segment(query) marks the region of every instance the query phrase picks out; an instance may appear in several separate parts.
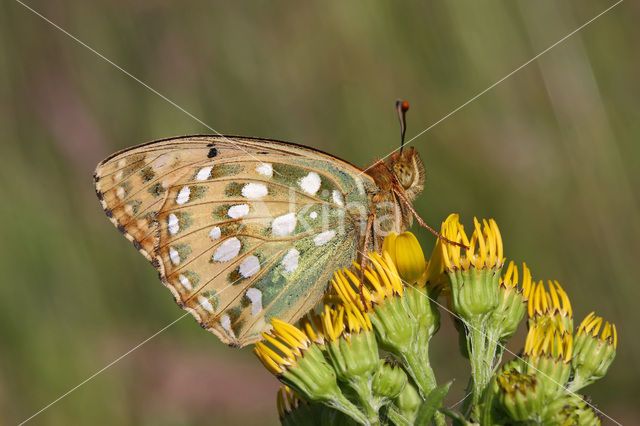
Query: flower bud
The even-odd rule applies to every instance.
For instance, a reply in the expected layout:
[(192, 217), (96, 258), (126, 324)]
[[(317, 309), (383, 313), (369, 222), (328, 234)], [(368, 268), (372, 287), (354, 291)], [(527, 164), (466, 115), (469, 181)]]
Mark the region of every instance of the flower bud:
[(419, 408), (423, 401), (415, 387), (409, 382), (408, 382), (395, 400), (395, 405), (403, 416), (405, 418), (412, 424)]
[(544, 409), (542, 395), (539, 391), (539, 385), (536, 376), (523, 374), (514, 369), (502, 371), (497, 377), (498, 399), (504, 410), (512, 420), (521, 421), (536, 419)]
[(582, 322), (574, 339), (574, 343), (572, 363), (574, 371), (574, 378), (570, 385), (570, 389), (575, 391), (590, 384), (604, 376), (616, 355), (617, 339), (617, 332), (614, 324), (605, 323), (600, 334), (603, 319), (592, 312)]
[(404, 388), (407, 382), (407, 378), (406, 374), (399, 366), (390, 364), (383, 361), (380, 366), (373, 379), (372, 388), (374, 395), (386, 398), (396, 398)]
[(391, 256), (395, 258), (398, 271), (403, 281), (410, 284), (413, 283), (422, 276), (426, 268), (426, 264), (423, 251), (415, 235), (410, 232), (402, 232), (395, 240), (395, 253)]

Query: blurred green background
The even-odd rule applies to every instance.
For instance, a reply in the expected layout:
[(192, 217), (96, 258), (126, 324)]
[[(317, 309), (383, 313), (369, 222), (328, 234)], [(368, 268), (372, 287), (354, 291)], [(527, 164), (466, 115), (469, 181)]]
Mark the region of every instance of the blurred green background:
[[(321, 148), (363, 167), (397, 147), (399, 132), (393, 103), (400, 96), (411, 102), (407, 137), (412, 137), (614, 3), (590, 1), (320, 2), (255, 1), (249, 2), (144, 0), (138, 1), (31, 1), (27, 4), (222, 133), (283, 139)], [(162, 137), (212, 132), (16, 2), (0, 2), (0, 282), (0, 423), (19, 423), (183, 314), (150, 266), (108, 221), (94, 195), (91, 175), (96, 163), (115, 150)], [(585, 390), (601, 410), (624, 424), (638, 418), (640, 293), (637, 270), (640, 250), (640, 144), (640, 3), (626, 1), (414, 141), (426, 165), (429, 181), (415, 207), (435, 227), (451, 212), (458, 212), (469, 227), (473, 216), (494, 217), (501, 228), (508, 258), (528, 263), (536, 279), (558, 279), (571, 297), (577, 324), (591, 310), (616, 323), (620, 334), (618, 356), (606, 378)], [(248, 350), (230, 349), (202, 330), (189, 315), (29, 422), (40, 425), (95, 424), (276, 424), (275, 381)], [(438, 380), (457, 379), (447, 404), (460, 400), (469, 373), (468, 364), (456, 355), (458, 343), (447, 318), (432, 347)], [(431, 235), (418, 231), (428, 252), (435, 241)], [(510, 343), (515, 352), (524, 344), (521, 332)]]

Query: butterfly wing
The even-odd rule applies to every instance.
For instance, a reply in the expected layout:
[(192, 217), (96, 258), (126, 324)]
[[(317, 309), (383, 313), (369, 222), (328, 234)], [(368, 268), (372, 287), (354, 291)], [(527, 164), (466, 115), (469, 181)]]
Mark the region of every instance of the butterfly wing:
[(193, 136), (152, 142), (116, 153), (99, 164), (95, 173), (96, 191), (108, 217), (118, 228), (157, 269), (163, 282), (172, 292), (178, 304), (193, 314), (203, 327), (213, 332), (224, 342), (236, 346), (243, 346), (258, 340), (272, 316), (293, 323), (315, 305), (324, 293), (331, 272), (355, 259), (369, 209), (368, 194), (377, 191), (372, 179), (355, 166), (324, 153), (301, 146), (276, 141), (237, 137)]

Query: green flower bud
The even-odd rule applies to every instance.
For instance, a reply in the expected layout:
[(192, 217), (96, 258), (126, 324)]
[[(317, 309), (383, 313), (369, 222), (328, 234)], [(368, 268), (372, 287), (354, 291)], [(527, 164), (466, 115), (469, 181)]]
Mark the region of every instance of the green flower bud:
[(543, 418), (544, 424), (568, 426), (597, 426), (601, 424), (600, 420), (595, 412), (584, 399), (575, 394), (564, 394), (549, 404), (546, 408)]
[(349, 338), (341, 338), (334, 341), (329, 341), (326, 345), (326, 349), (332, 364), (340, 380), (349, 381), (359, 377), (369, 377), (378, 369), (379, 363), (378, 349), (374, 333), (370, 331), (350, 335)]
[(497, 376), (498, 400), (505, 412), (512, 420), (519, 421), (525, 421), (538, 418), (544, 409), (542, 395), (539, 389), (539, 385), (536, 376), (523, 374), (514, 369), (505, 369)]
[(412, 424), (419, 408), (423, 401), (415, 387), (411, 383), (407, 383), (395, 400), (395, 405), (400, 413), (405, 418)]
[(518, 284), (518, 271), (513, 262), (510, 262), (507, 271), (501, 281), (498, 291), (498, 304), (492, 315), (489, 326), (496, 330), (495, 334), (500, 340), (505, 341), (514, 335), (526, 311), (528, 295), (532, 287), (531, 273), (524, 263), (523, 266), (523, 281), (520, 287)]
[(365, 415), (350, 401), (343, 394), (338, 384), (336, 372), (326, 360), (323, 351), (319, 345), (312, 342), (306, 334), (294, 326), (273, 317), (271, 321), (272, 331), (263, 334), (264, 341), (256, 343), (254, 352), (268, 370), (278, 377), (280, 381), (290, 387), (306, 400), (312, 402), (321, 402), (342, 412), (362, 423), (367, 421)]
[(574, 377), (569, 387), (573, 391), (580, 389), (603, 377), (616, 356), (617, 339), (617, 332), (614, 324), (605, 323), (600, 334), (600, 330), (603, 322), (603, 318), (596, 316), (592, 311), (582, 322), (574, 339), (572, 364), (574, 371)]
[(390, 364), (386, 362), (382, 361), (380, 366), (373, 379), (372, 388), (374, 395), (386, 398), (396, 398), (404, 388), (407, 382), (407, 377), (405, 372), (399, 366)]

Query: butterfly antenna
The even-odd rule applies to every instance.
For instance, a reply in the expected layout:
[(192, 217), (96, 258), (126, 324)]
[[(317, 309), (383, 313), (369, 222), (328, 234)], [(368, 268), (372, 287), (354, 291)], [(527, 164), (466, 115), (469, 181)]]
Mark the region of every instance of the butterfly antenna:
[(401, 128), (401, 141), (400, 152), (401, 154), (404, 146), (406, 127), (406, 113), (409, 108), (409, 103), (405, 101), (401, 100), (396, 100), (396, 107)]

